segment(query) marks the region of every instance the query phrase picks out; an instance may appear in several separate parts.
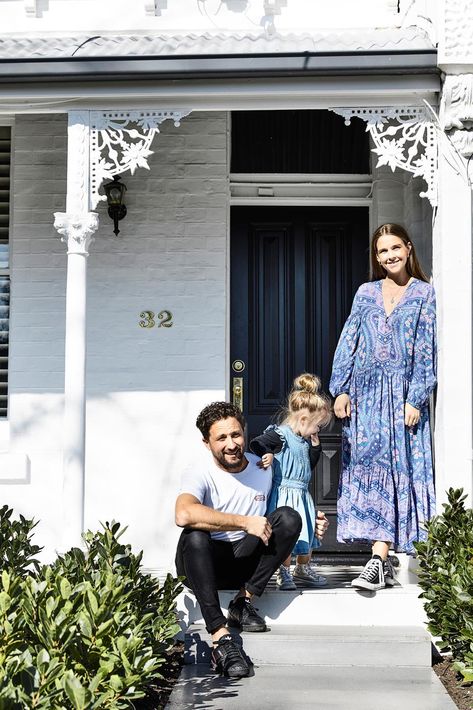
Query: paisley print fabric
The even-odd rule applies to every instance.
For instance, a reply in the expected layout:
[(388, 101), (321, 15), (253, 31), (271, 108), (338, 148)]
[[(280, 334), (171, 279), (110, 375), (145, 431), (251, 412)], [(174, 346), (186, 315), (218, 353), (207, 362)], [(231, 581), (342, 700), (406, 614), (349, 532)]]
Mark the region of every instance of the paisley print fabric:
[[(412, 552), (414, 541), (426, 538), (420, 524), (435, 514), (435, 504), (428, 402), (436, 383), (436, 323), (434, 290), (430, 284), (414, 279), (408, 286), (393, 312), (387, 317), (383, 302), (381, 280), (363, 284), (356, 293), (351, 313), (344, 327), (335, 353), (330, 388), (333, 396), (348, 392), (351, 402), (351, 416), (342, 423), (342, 471), (339, 484), (337, 537), (339, 541), (391, 541), (397, 550)], [(404, 425), (404, 406), (406, 402), (421, 410), (419, 424), (410, 429)]]
[(312, 549), (319, 547), (320, 543), (314, 534), (316, 514), (314, 501), (308, 489), (312, 474), (309, 455), (310, 444), (306, 439), (294, 433), (290, 427), (286, 425), (277, 426), (271, 425), (265, 431), (274, 429), (280, 437), (283, 443), (282, 450), (274, 455), (273, 468), (273, 485), (268, 503), (267, 514), (282, 506), (288, 506), (300, 513), (302, 520), (302, 527), (300, 535), (292, 553), (298, 555), (308, 554)]

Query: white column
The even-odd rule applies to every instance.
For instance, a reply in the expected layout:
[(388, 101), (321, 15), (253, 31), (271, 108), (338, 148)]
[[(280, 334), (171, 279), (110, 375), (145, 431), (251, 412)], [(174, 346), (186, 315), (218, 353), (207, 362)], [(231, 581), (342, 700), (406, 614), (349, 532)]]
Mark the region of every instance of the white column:
[(439, 335), (440, 342), (438, 399), (436, 435), (436, 468), (438, 496), (441, 502), (448, 487), (462, 487), (468, 495), (468, 504), (473, 502), (472, 446), (473, 442), (473, 393), (472, 382), (473, 352), (472, 305), (473, 301), (472, 280), (472, 208), (471, 173), (469, 182), (467, 173), (473, 152), (473, 135), (470, 129), (473, 112), (472, 104), (473, 86), (473, 46), (471, 40), (471, 29), (473, 21), (473, 6), (470, 0), (440, 0), (438, 7), (438, 65), (443, 74), (443, 82), (440, 109), (440, 121), (445, 133), (439, 152), (439, 204), (437, 220), (434, 230), (433, 255), (435, 281), (438, 293)]
[(467, 163), (460, 155), (453, 156), (445, 139), (439, 158), (439, 207), (433, 235), (433, 268), (437, 299), (439, 349), (438, 354), (438, 383), (435, 432), (436, 472), (436, 488), (439, 505), (446, 500), (445, 492), (450, 487), (457, 488), (462, 487), (469, 496), (470, 506), (472, 501), (473, 482), (472, 469), (473, 394), (472, 383), (472, 232), (472, 194), (466, 178), (466, 167), (462, 170), (462, 162)]
[(65, 335), (65, 373), (63, 445), (64, 449), (63, 478), (63, 536), (61, 550), (80, 545), (84, 524), (85, 443), (86, 371), (86, 290), (88, 249), (98, 225), (98, 214), (89, 210), (90, 198), (89, 189), (90, 121), (88, 112), (71, 111), (69, 115), (68, 134), (68, 157), (66, 213), (55, 213), (55, 226), (67, 248), (66, 326)]

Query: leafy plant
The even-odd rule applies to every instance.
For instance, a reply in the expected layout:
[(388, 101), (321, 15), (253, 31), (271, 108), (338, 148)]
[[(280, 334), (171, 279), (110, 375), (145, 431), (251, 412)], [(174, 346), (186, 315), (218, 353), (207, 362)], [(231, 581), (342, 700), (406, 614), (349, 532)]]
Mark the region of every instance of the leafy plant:
[(159, 669), (164, 661), (164, 652), (170, 645), (179, 628), (176, 622), (175, 599), (181, 590), (181, 584), (169, 574), (163, 584), (141, 571), (142, 554), (134, 555), (130, 546), (121, 543), (120, 539), (124, 532), (118, 523), (104, 524), (102, 531), (83, 534), (86, 550), (73, 548), (50, 565), (39, 566), (33, 574), (25, 575), (4, 571), (1, 577), (0, 606), (0, 710), (14, 710), (20, 708), (92, 710), (96, 708), (130, 708), (133, 700), (144, 696), (147, 686), (159, 676)]
[(465, 508), (463, 490), (450, 488), (448, 492), (448, 503), (444, 505), (444, 514), (432, 518), (426, 525), (428, 536), (426, 542), (420, 542), (415, 545), (419, 561), (419, 583), (423, 591), (420, 596), (426, 600), (425, 607), (429, 621), (428, 628), (433, 635), (440, 638), (440, 648), (451, 652), (455, 661), (454, 667), (463, 676), (464, 682), (473, 682), (473, 510)]
[(16, 574), (23, 576), (33, 569), (39, 569), (39, 563), (34, 556), (41, 552), (42, 548), (32, 544), (33, 531), (37, 523), (20, 515), (18, 520), (12, 519), (13, 510), (4, 505), (0, 510), (0, 568), (14, 570)]

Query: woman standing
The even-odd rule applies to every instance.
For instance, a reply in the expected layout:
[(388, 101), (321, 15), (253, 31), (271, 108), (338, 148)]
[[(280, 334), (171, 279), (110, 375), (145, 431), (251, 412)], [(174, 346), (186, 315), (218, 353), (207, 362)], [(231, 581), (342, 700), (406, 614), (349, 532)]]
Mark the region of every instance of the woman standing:
[(343, 433), (342, 471), (339, 488), (337, 539), (344, 542), (361, 541), (372, 543), (372, 557), (352, 586), (363, 589), (375, 590), (394, 585), (393, 569), (388, 559), (389, 547), (412, 553), (414, 542), (425, 536), (420, 524), (434, 515), (435, 507), (428, 402), (436, 383), (436, 332), (435, 295), (416, 257), (414, 246), (406, 231), (398, 224), (385, 224), (374, 232), (370, 249), (373, 281), (363, 284), (356, 293), (351, 313), (344, 327), (335, 354), (329, 391), (336, 397), (334, 408), (336, 416), (344, 420)]

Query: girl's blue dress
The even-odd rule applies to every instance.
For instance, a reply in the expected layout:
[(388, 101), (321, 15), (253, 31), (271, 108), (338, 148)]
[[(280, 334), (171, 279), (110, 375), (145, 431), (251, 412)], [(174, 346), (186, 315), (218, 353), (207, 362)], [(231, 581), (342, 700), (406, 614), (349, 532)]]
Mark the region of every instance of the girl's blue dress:
[[(381, 280), (363, 284), (356, 293), (351, 313), (344, 327), (335, 353), (330, 389), (333, 396), (348, 392), (351, 402), (351, 418), (344, 420), (342, 434), (342, 469), (339, 487), (337, 537), (339, 541), (389, 541), (399, 550), (413, 552), (413, 542), (426, 538), (421, 524), (435, 513), (435, 501), (428, 402), (436, 383), (436, 334), (435, 293), (430, 284), (414, 278), (408, 286), (395, 309), (387, 317), (383, 302)], [(404, 407), (406, 402), (421, 410), (419, 424), (410, 429), (404, 425)]]
[(293, 555), (302, 555), (307, 554), (313, 549), (321, 545), (314, 533), (316, 514), (314, 502), (308, 489), (311, 480), (312, 472), (309, 454), (310, 444), (306, 439), (294, 433), (288, 425), (271, 426), (265, 431), (275, 430), (283, 444), (281, 451), (274, 454), (273, 469), (273, 483), (268, 505), (267, 512), (269, 513), (281, 506), (289, 506), (298, 512), (302, 519), (302, 527), (300, 536), (293, 550)]

